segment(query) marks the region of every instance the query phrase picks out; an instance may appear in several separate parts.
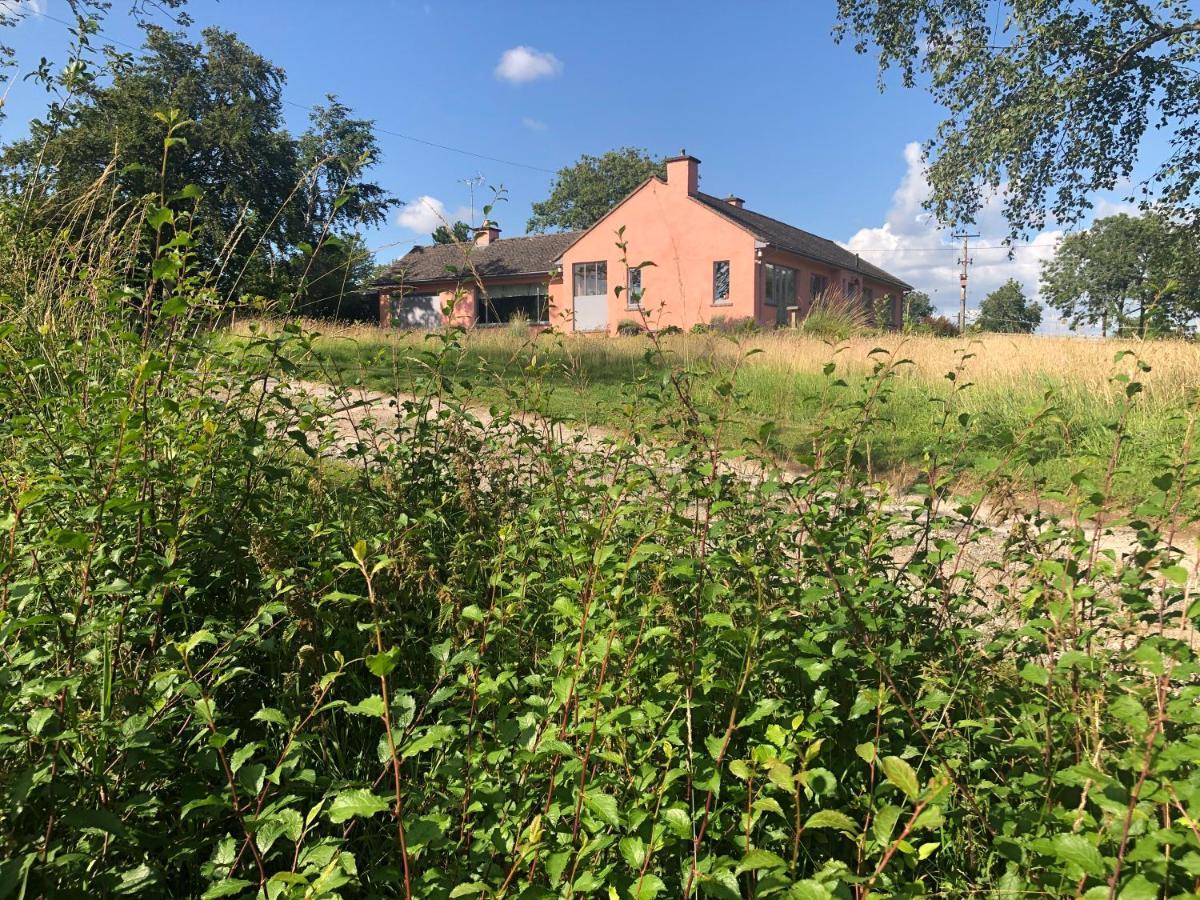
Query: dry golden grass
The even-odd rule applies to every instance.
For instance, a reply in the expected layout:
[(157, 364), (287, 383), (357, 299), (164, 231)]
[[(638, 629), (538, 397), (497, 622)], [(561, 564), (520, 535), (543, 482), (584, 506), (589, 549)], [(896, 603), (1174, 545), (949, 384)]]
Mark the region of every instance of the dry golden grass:
[[(1151, 372), (1142, 377), (1147, 404), (1173, 406), (1189, 405), (1200, 382), (1200, 343), (1182, 340), (1151, 341), (993, 334), (948, 338), (894, 334), (864, 334), (836, 344), (795, 331), (777, 331), (732, 339), (717, 335), (678, 334), (662, 338), (666, 347), (683, 362), (706, 360), (732, 362), (741, 352), (757, 351), (746, 363), (748, 377), (757, 369), (771, 370), (771, 375), (816, 374), (832, 359), (843, 373), (867, 373), (879, 357), (872, 352), (880, 348), (890, 356), (912, 361), (901, 370), (905, 378), (943, 384), (945, 375), (965, 361), (967, 379), (983, 389), (1024, 393), (1043, 385), (1096, 398), (1113, 397), (1112, 377), (1118, 371), (1130, 372), (1131, 360), (1116, 361), (1117, 354), (1126, 350), (1151, 365)], [(607, 337), (559, 335), (536, 337), (537, 342), (559, 341), (563, 352), (594, 369), (605, 365), (632, 366), (644, 356), (648, 340), (643, 337)], [(332, 344), (354, 343), (360, 352), (389, 347), (399, 348), (419, 346), (425, 338), (422, 334), (388, 331), (372, 326), (309, 321), (304, 326), (320, 333)], [(499, 357), (517, 352), (533, 338), (503, 327), (469, 331), (466, 346), (484, 356)], [(250, 324), (242, 321), (234, 329), (243, 332)]]

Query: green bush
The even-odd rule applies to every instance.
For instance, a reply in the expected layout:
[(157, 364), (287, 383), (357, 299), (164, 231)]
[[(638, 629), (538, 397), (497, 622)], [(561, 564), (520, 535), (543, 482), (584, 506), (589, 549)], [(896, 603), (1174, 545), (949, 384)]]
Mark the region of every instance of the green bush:
[[(505, 897), (607, 896), (822, 897), (948, 895), (1189, 896), (1200, 870), (1200, 700), (1192, 628), (1199, 612), (1179, 550), (1176, 510), (1199, 482), (1191, 444), (1170, 449), (1128, 525), (1137, 533), (1124, 554), (1106, 549), (1078, 522), (1105, 514), (1111, 483), (1080, 483), (1067, 517), (1036, 509), (995, 533), (985, 524), (983, 498), (1021, 464), (1021, 450), (995, 462), (977, 497), (956, 501), (945, 490), (971, 442), (972, 421), (956, 407), (964, 384), (928, 409), (937, 424), (915, 503), (889, 499), (860, 475), (868, 422), (885, 413), (903, 360), (884, 357), (860, 390), (832, 371), (804, 475), (784, 476), (769, 464), (770, 425), (748, 444), (749, 474), (725, 463), (724, 429), (742, 407), (732, 368), (680, 363), (649, 337), (663, 375), (627, 384), (628, 430), (605, 438), (545, 427), (545, 401), (558, 376), (529, 345), (520, 359), (528, 378), (480, 421), (459, 330), (435, 334), (416, 353), (426, 372), (417, 392), (346, 420), (357, 398), (345, 385), (318, 399), (289, 385), (298, 364), (328, 366), (298, 325), (221, 341), (207, 327), (223, 309), (190, 249), (186, 200), (161, 201), (109, 229), (7, 235), (0, 348), (0, 893), (30, 896)], [(1113, 472), (1141, 370), (1132, 360), (1113, 416)], [(122, 247), (157, 246), (150, 271), (131, 269)]]
[(625, 336), (635, 336), (643, 334), (646, 330), (642, 323), (631, 319), (623, 319), (618, 323), (617, 330), (617, 334)]

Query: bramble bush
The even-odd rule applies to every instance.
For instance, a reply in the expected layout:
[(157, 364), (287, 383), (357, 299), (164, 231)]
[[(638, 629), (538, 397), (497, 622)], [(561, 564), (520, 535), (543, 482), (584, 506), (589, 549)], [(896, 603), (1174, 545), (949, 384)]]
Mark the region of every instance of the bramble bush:
[[(525, 382), (485, 416), (473, 408), (460, 331), (431, 335), (421, 352), (423, 391), (365, 409), (346, 376), (328, 367), (331, 395), (301, 391), (291, 380), (298, 364), (320, 365), (311, 335), (292, 323), (230, 343), (210, 328), (227, 309), (191, 248), (191, 198), (157, 198), (131, 211), (97, 192), (72, 228), (5, 232), (0, 368), (0, 896), (409, 897), (862, 897), (1001, 893), (1136, 898), (1200, 893), (1200, 739), (1193, 586), (1179, 511), (1197, 484), (1193, 420), (1134, 510), (1117, 518), (1107, 498), (1144, 365), (1118, 359), (1112, 454), (1104, 482), (1077, 481), (1058, 515), (1036, 507), (993, 529), (986, 501), (1021, 463), (1021, 440), (970, 498), (951, 493), (973, 426), (954, 401), (967, 389), (964, 357), (950, 400), (929, 407), (938, 424), (912, 501), (864, 480), (864, 424), (882, 415), (903, 360), (883, 355), (861, 390), (827, 369), (829, 424), (813, 442), (803, 475), (784, 475), (771, 463), (771, 426), (745, 447), (728, 447), (725, 427), (740, 405), (734, 370), (680, 366), (649, 336), (663, 374), (628, 385), (627, 428), (604, 438), (549, 426), (541, 413), (557, 376), (528, 349)], [(1102, 532), (1119, 524), (1136, 536), (1124, 551), (1111, 550)]]

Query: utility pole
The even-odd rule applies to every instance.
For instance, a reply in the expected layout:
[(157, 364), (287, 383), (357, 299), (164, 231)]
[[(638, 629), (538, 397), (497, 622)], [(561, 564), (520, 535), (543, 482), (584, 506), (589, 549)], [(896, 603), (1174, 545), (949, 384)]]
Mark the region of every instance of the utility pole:
[(469, 224), (472, 228), (476, 227), (474, 218), (475, 214), (475, 202), (474, 195), (476, 186), (481, 185), (487, 180), (480, 172), (475, 175), (464, 179), (460, 179), (459, 182), (469, 185), (470, 195), (471, 221)]
[(966, 320), (968, 276), (968, 267), (973, 264), (973, 260), (969, 255), (969, 239), (978, 238), (978, 234), (961, 232), (952, 235), (963, 240), (961, 259), (957, 260), (961, 264), (960, 285), (960, 305), (958, 319), (958, 328), (961, 335), (965, 330)]

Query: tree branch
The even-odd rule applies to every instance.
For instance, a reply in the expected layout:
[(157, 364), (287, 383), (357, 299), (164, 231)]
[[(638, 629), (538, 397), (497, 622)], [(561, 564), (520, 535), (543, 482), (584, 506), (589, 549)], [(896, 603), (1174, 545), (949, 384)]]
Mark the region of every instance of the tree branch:
[[(1200, 22), (1191, 22), (1183, 25), (1168, 27), (1158, 25), (1154, 26), (1156, 30), (1135, 42), (1123, 51), (1110, 71), (1109, 75), (1116, 75), (1126, 68), (1131, 58), (1142, 52), (1155, 44), (1184, 34), (1200, 32)], [(1143, 12), (1139, 9), (1139, 16)]]

